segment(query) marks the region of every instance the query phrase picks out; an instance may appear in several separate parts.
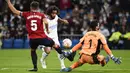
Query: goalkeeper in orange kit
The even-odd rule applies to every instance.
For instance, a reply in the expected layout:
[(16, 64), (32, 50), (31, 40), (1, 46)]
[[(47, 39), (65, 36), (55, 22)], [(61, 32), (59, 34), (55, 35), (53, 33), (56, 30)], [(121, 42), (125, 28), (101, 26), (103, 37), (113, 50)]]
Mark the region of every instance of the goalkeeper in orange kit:
[[(61, 69), (61, 72), (69, 72), (76, 68), (81, 66), (86, 63), (93, 64), (101, 64), (99, 65), (104, 66), (109, 60), (110, 57), (116, 64), (120, 64), (121, 62), (120, 58), (113, 57), (115, 56), (113, 55), (111, 50), (110, 50), (108, 46), (105, 38), (104, 35), (99, 32), (99, 26), (97, 22), (96, 21), (92, 21), (89, 26), (89, 31), (81, 38), (79, 43), (73, 47), (70, 51), (66, 52), (66, 56), (70, 56), (72, 53), (76, 51), (82, 47), (81, 51), (80, 52), (80, 57), (78, 61), (73, 64), (69, 67), (67, 68)], [(100, 46), (101, 48), (101, 44), (102, 46), (103, 47), (105, 51), (109, 56), (106, 57), (106, 58), (102, 55), (99, 54), (101, 49)]]

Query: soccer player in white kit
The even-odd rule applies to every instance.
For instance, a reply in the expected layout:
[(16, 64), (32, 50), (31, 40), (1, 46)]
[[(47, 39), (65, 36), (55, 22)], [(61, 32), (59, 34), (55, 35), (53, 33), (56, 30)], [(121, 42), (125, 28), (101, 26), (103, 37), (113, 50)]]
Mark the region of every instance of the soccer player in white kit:
[[(46, 32), (50, 34), (47, 34), (49, 37), (53, 39), (56, 44), (60, 46), (60, 44), (58, 38), (57, 28), (58, 26), (58, 22), (65, 23), (63, 24), (68, 24), (68, 21), (63, 19), (59, 18), (57, 14), (59, 13), (59, 9), (55, 6), (50, 6), (47, 10), (46, 12), (47, 16), (48, 26), (49, 32)], [(42, 68), (46, 69), (47, 68), (45, 60), (48, 55), (50, 52), (52, 48), (51, 47), (47, 47), (43, 46), (41, 47), (43, 51), (42, 56), (40, 60), (42, 65)], [(61, 59), (61, 56), (63, 56), (57, 53), (58, 57), (59, 61), (60, 59), (61, 69), (65, 68), (64, 61), (65, 60)]]

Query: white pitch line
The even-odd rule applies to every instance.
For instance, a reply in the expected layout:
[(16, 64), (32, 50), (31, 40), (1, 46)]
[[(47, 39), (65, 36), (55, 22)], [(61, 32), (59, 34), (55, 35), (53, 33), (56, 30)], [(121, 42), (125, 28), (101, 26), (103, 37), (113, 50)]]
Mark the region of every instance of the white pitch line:
[(86, 69), (89, 70), (107, 70), (105, 71), (109, 70), (107, 71), (112, 70), (130, 70), (130, 69)]
[[(94, 71), (99, 70), (99, 71), (103, 70), (108, 71), (113, 70), (114, 71), (119, 70), (119, 71), (123, 70), (127, 70), (130, 71), (130, 69), (85, 69), (87, 70), (79, 69), (74, 69), (77, 70), (83, 71), (87, 71), (96, 70)], [(29, 69), (27, 68), (1, 68), (0, 70), (1, 70), (14, 69)], [(60, 72), (60, 68), (51, 68), (47, 68), (49, 72), (49, 69), (51, 70), (56, 69), (58, 69)], [(42, 70), (41, 68), (40, 70)]]
[(8, 68), (1, 68), (0, 70), (6, 70), (10, 68)]
[[(85, 69), (88, 70), (130, 70), (130, 69)], [(59, 68), (47, 68), (50, 69), (61, 69)], [(77, 69), (78, 70), (84, 70), (82, 69)], [(75, 70), (76, 70), (76, 69), (75, 69)]]

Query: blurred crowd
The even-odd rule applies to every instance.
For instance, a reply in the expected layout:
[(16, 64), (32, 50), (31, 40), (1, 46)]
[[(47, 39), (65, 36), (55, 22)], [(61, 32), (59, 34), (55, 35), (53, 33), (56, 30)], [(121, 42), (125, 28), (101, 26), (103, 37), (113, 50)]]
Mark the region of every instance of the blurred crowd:
[[(35, 0), (40, 2), (40, 9), (39, 11), (43, 12), (51, 5), (55, 5), (60, 9), (60, 13), (59, 16), (64, 19), (66, 19), (69, 21), (69, 25), (60, 25), (59, 23), (58, 29), (58, 33), (61, 34), (71, 34), (71, 35), (75, 34), (79, 34), (84, 35), (87, 31), (87, 30), (89, 23), (90, 22), (94, 20), (98, 20), (100, 24), (100, 31), (109, 39), (113, 33), (118, 31), (122, 34), (120, 36), (124, 35), (128, 32), (130, 32), (130, 10), (129, 5), (130, 7), (130, 1), (128, 0), (122, 1), (124, 0)], [(13, 15), (9, 9), (8, 8), (5, 1), (4, 0), (0, 0), (0, 29), (2, 36), (3, 34), (2, 39), (13, 38), (27, 38), (27, 34), (25, 26), (25, 21), (23, 18), (23, 17)], [(16, 8), (17, 9), (23, 11), (27, 11), (30, 9), (29, 6), (32, 0), (11, 0), (14, 5)], [(113, 40), (108, 40), (111, 41)]]

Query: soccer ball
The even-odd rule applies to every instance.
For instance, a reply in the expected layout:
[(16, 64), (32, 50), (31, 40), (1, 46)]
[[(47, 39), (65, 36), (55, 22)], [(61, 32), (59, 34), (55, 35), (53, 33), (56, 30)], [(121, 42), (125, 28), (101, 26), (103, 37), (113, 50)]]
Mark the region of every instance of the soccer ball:
[(63, 47), (66, 48), (70, 48), (72, 46), (72, 42), (69, 38), (65, 38), (62, 43)]

